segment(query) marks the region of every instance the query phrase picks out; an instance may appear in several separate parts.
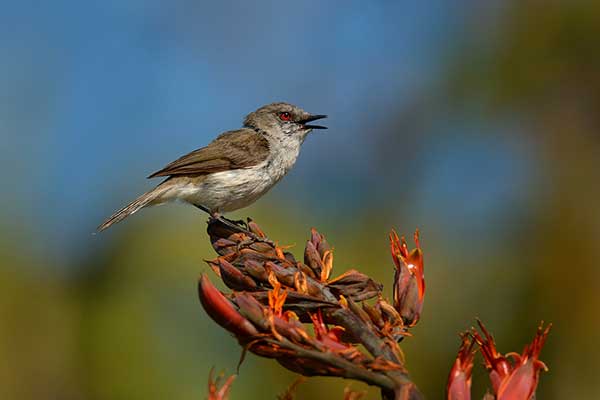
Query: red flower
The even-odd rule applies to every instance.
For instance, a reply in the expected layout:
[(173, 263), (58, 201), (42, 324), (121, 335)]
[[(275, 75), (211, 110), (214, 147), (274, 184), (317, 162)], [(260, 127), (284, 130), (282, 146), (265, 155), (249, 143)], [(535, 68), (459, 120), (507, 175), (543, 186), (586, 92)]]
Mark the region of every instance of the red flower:
[(320, 309), (315, 313), (309, 314), (313, 323), (314, 331), (317, 340), (327, 348), (332, 351), (342, 351), (348, 349), (350, 346), (342, 342), (341, 337), (344, 331), (343, 327), (335, 326), (329, 329), (324, 322), (321, 310)]
[(474, 356), (475, 352), (473, 348), (475, 341), (471, 339), (467, 332), (462, 335), (462, 343), (458, 353), (457, 357), (449, 375), (446, 391), (447, 396), (447, 400), (470, 400), (471, 396), (470, 392), (471, 388), (471, 382)]
[(413, 326), (418, 322), (422, 308), (424, 298), (425, 288), (423, 254), (420, 248), (418, 231), (415, 232), (414, 239), (417, 248), (409, 251), (404, 237), (399, 238), (395, 231), (390, 232), (390, 246), (392, 255), (396, 268), (394, 280), (394, 306), (403, 318), (405, 324), (409, 326)]
[[(534, 395), (539, 379), (539, 373), (541, 369), (547, 370), (546, 365), (539, 360), (539, 355), (552, 325), (550, 324), (544, 330), (542, 322), (538, 328), (537, 333), (532, 343), (526, 346), (522, 354), (514, 353), (509, 353), (505, 356), (498, 353), (492, 336), (485, 328), (479, 320), (478, 322), (485, 339), (473, 329), (472, 336), (480, 347), (497, 400), (530, 400)], [(511, 357), (514, 362), (510, 363), (507, 357)]]
[(242, 316), (231, 302), (213, 285), (204, 273), (200, 279), (198, 285), (198, 291), (200, 300), (208, 315), (218, 324), (239, 337), (255, 336), (259, 333), (252, 323)]

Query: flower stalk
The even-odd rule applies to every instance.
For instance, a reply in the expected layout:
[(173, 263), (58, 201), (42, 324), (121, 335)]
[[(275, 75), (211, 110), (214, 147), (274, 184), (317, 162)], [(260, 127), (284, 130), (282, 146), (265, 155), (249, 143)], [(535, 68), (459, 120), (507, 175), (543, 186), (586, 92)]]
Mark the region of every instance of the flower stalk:
[(199, 294), (201, 302), (208, 315), (219, 325), (234, 335), (243, 348), (259, 356), (276, 359), (285, 368), (305, 376), (333, 376), (358, 380), (380, 388), (384, 399), (412, 400), (421, 399), (421, 394), (409, 378), (398, 343), (410, 328), (395, 307), (385, 301), (382, 294), (383, 286), (359, 271), (351, 270), (333, 278), (334, 251), (323, 235), (313, 229), (304, 249), (303, 259), (299, 261), (289, 252), (267, 239), (265, 234), (255, 222), (249, 221), (248, 226), (252, 234), (232, 231), (217, 220), (209, 220), (208, 232), (218, 258), (206, 262), (232, 292), (225, 294), (216, 289), (205, 273), (199, 279)]

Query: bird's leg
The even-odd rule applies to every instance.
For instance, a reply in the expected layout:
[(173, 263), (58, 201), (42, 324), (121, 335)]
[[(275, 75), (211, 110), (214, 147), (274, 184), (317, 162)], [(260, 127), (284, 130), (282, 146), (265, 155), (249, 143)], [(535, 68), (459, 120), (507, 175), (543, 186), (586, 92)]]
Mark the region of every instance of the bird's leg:
[(211, 217), (218, 220), (227, 226), (236, 230), (247, 234), (251, 234), (251, 233), (246, 222), (242, 220), (231, 220), (216, 212), (210, 213)]
[(231, 224), (234, 224), (238, 226), (238, 227), (241, 226), (246, 230), (244, 231), (248, 231), (248, 227), (247, 223), (243, 220), (232, 220), (223, 216), (216, 212), (211, 211), (210, 209), (202, 205), (195, 205), (196, 207), (209, 214), (212, 218), (217, 219), (222, 222), (226, 225), (232, 228)]
[(217, 215), (211, 215), (211, 217), (219, 221), (226, 226), (238, 232), (253, 236), (254, 234), (240, 225), (220, 215), (216, 214)]
[(213, 215), (213, 213), (209, 208), (204, 206), (200, 204), (193, 204), (195, 207), (205, 212), (211, 216)]
[(223, 216), (220, 216), (221, 219), (243, 227), (247, 230), (249, 230), (247, 222), (241, 219), (239, 220), (232, 220)]
[(267, 238), (260, 237), (253, 232), (249, 230), (247, 222), (242, 220), (236, 221), (226, 218), (217, 212), (213, 212), (208, 208), (202, 205), (194, 205), (199, 209), (207, 213), (214, 219), (219, 221), (228, 227), (236, 231), (243, 233), (251, 237), (252, 239), (246, 242), (242, 242), (238, 244), (238, 249), (254, 242), (262, 242), (270, 244), (274, 246), (276, 244)]
[(206, 207), (202, 205), (194, 205), (199, 209), (207, 213), (214, 219), (219, 221), (226, 226), (236, 231), (254, 236), (252, 235), (254, 234), (247, 229), (247, 224), (243, 221), (240, 223), (236, 222), (224, 217), (217, 212), (215, 212)]

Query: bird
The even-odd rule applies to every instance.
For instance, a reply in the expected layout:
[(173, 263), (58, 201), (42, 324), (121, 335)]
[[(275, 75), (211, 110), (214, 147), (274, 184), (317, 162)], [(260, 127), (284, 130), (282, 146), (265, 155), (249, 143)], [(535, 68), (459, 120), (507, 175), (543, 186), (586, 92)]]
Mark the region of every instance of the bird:
[(261, 107), (244, 117), (243, 128), (222, 133), (206, 146), (193, 151), (175, 160), (156, 172), (152, 173), (148, 178), (165, 177), (163, 181), (156, 186), (113, 214), (96, 229), (99, 233), (144, 208), (177, 201), (191, 204), (230, 226), (240, 224), (223, 217), (223, 213), (245, 208), (253, 203), (266, 193), (286, 175), (295, 164), (307, 135), (314, 129), (328, 129), (324, 126), (310, 124), (311, 122), (328, 117), (322, 114), (310, 114), (299, 107), (285, 102), (275, 102)]

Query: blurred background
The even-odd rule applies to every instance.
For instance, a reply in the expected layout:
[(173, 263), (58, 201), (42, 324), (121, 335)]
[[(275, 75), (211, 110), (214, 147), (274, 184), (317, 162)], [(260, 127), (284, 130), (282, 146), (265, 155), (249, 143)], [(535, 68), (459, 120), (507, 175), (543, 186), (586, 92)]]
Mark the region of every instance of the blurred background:
[[(456, 1), (402, 2), (382, 1), (230, 2), (113, 0), (97, 2), (3, 2), (0, 17), (0, 118), (2, 185), (0, 204), (0, 399), (203, 399), (210, 367), (234, 373), (240, 353), (237, 343), (205, 316), (196, 297), (196, 278), (208, 269), (203, 260), (214, 256), (205, 233), (206, 216), (191, 207), (177, 205), (146, 210), (98, 236), (91, 233), (106, 216), (155, 184), (143, 178), (181, 155), (205, 145), (221, 131), (238, 128), (245, 114), (268, 102), (289, 101), (315, 113), (329, 113), (328, 131), (316, 131), (308, 138), (294, 170), (262, 200), (230, 217), (252, 216), (274, 238), (291, 245), (299, 256), (312, 226), (317, 227), (336, 248), (335, 274), (357, 267), (385, 284), (389, 295), (394, 267), (388, 253), (387, 233), (392, 226), (408, 236), (419, 227), (426, 258), (427, 292), (422, 320), (403, 345), (411, 375), (429, 399), (441, 398), (459, 343), (458, 334), (481, 317), (495, 334), (501, 352), (519, 351), (532, 339), (540, 319), (555, 323), (541, 358), (551, 369), (540, 378), (539, 399), (600, 398), (598, 376), (600, 221), (600, 3), (588, 1)], [(249, 354), (234, 385), (231, 400), (275, 398), (295, 377), (273, 362)], [(341, 398), (346, 381), (315, 377), (299, 387), (299, 398)], [(489, 383), (481, 367), (474, 369), (474, 398), (480, 398)], [(367, 386), (350, 383), (355, 391)]]

